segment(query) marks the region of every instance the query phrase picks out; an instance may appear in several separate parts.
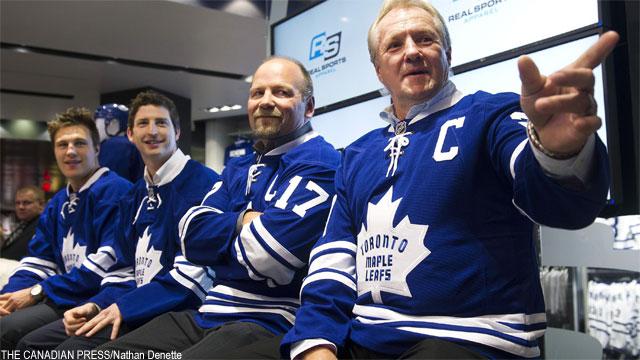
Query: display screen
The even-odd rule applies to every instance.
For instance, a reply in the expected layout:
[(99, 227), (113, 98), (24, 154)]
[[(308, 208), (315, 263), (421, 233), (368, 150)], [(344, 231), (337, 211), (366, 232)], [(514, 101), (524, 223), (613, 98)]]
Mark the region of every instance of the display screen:
[[(316, 107), (322, 107), (356, 97), (383, 88), (368, 57), (367, 32), (378, 13), (383, 0), (327, 0), (297, 15), (275, 24), (272, 28), (272, 54), (292, 57), (300, 61), (310, 71), (315, 88)], [(598, 0), (432, 0), (433, 5), (440, 11), (449, 29), (452, 40), (452, 66), (457, 66), (598, 23)]]
[[(520, 93), (520, 82), (516, 58), (505, 61), (456, 75), (452, 79), (459, 90), (466, 94), (471, 94), (481, 90), (492, 93), (505, 92), (511, 92)], [(548, 75), (571, 63), (581, 54), (597, 41), (599, 35), (594, 35), (585, 38), (529, 54), (536, 64), (542, 74)], [(604, 93), (602, 67), (598, 66), (594, 71), (595, 80), (594, 93), (594, 98), (599, 105), (598, 110), (598, 115), (602, 120), (602, 127), (598, 130), (598, 134), (606, 146), (607, 142)]]
[(430, 0), (442, 15), (448, 27), (452, 44), (452, 65), (453, 67), (546, 39), (594, 24), (599, 22), (598, 0), (438, 0)]

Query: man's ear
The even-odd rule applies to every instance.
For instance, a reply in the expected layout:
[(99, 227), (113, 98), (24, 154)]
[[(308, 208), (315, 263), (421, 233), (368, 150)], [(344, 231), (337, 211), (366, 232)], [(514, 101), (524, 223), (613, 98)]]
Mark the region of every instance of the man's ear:
[(131, 143), (132, 141), (133, 143), (133, 134), (132, 129), (131, 127), (127, 127), (127, 132), (126, 130), (127, 137)]
[(179, 140), (180, 136), (180, 132), (181, 133), (179, 128), (177, 129), (176, 130), (176, 141)]
[(310, 96), (306, 101), (305, 108), (305, 116), (306, 118), (310, 118), (313, 116), (315, 109), (315, 100), (314, 96)]

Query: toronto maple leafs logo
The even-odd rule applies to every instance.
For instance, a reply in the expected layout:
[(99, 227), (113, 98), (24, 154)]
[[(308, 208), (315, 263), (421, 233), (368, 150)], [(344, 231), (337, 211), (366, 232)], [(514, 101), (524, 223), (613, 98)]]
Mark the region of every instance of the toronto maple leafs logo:
[(148, 283), (158, 274), (162, 267), (160, 260), (162, 252), (159, 250), (155, 250), (153, 246), (149, 247), (149, 244), (151, 240), (151, 235), (149, 232), (149, 227), (147, 226), (144, 231), (142, 236), (138, 239), (135, 256), (136, 256), (135, 273), (136, 283), (138, 287)]
[(74, 234), (70, 228), (67, 235), (63, 237), (62, 251), (62, 255), (66, 272), (68, 272), (75, 267), (79, 268), (84, 261), (86, 256), (86, 246), (81, 246), (74, 241)]
[(392, 186), (376, 205), (369, 203), (367, 211), (367, 227), (363, 224), (357, 238), (358, 246), (356, 262), (357, 266), (358, 296), (371, 292), (374, 303), (382, 303), (381, 295), (382, 291), (408, 297), (412, 295), (406, 280), (407, 276), (430, 252), (424, 245), (424, 239), (429, 225), (412, 224), (408, 216), (404, 217), (396, 227), (393, 226), (393, 219), (401, 202), (402, 198), (392, 201), (393, 188)]

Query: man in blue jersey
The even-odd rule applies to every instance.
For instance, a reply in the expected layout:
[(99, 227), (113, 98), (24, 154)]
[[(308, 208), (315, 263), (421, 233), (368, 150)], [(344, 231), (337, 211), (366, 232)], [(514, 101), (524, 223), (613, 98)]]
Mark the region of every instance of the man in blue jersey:
[(256, 139), (256, 153), (230, 160), (222, 175), (222, 179), (204, 199), (202, 205), (190, 209), (180, 222), (180, 236), (184, 257), (195, 263), (210, 266), (215, 270), (216, 277), (203, 304), (198, 311), (165, 314), (119, 339), (103, 346), (99, 350), (181, 352), (182, 358), (279, 358), (280, 338), (293, 324), (298, 306), (299, 289), (306, 273), (310, 248), (321, 235), (334, 193), (334, 174), (339, 162), (339, 153), (311, 128), (309, 121), (314, 111), (313, 87), (309, 74), (300, 63), (286, 58), (274, 57), (266, 60), (254, 73), (248, 101), (249, 122)]
[(139, 93), (131, 103), (127, 133), (130, 141), (134, 143), (140, 152), (145, 164), (144, 178), (139, 180), (127, 197), (120, 200), (117, 227), (117, 237), (122, 242), (124, 255), (118, 265), (120, 273), (113, 276), (103, 286), (98, 294), (89, 299), (87, 303), (64, 313), (64, 319), (47, 325), (25, 336), (19, 344), (18, 349), (83, 349), (90, 349), (115, 338), (120, 334), (137, 327), (165, 312), (198, 308), (212, 282), (213, 274), (203, 267), (193, 265), (182, 255), (178, 238), (178, 223), (183, 214), (191, 207), (199, 204), (202, 199), (212, 188), (219, 177), (214, 171), (189, 158), (176, 146), (180, 133), (178, 113), (174, 103), (163, 95), (151, 91)]
[(47, 125), (58, 167), (67, 180), (68, 185), (54, 196), (40, 216), (35, 234), (29, 243), (27, 256), (22, 259), (20, 264), (1, 291), (0, 300), (0, 328), (2, 349), (13, 349), (20, 338), (32, 330), (62, 317), (63, 310), (82, 304), (99, 291), (101, 282), (110, 275), (116, 260), (121, 254), (113, 235), (113, 225), (116, 215), (116, 202), (131, 188), (131, 184), (106, 168), (100, 167), (98, 160), (98, 132), (90, 112), (80, 108), (70, 108)]
[(601, 124), (593, 97), (593, 70), (617, 44), (617, 33), (607, 33), (575, 62), (548, 77), (541, 75), (529, 57), (518, 59), (523, 95), (479, 93), (463, 96), (448, 79), (452, 47), (443, 18), (430, 4), (420, 0), (386, 0), (369, 33), (369, 52), (379, 78), (391, 93), (392, 104), (380, 116), (392, 125), (370, 132), (346, 148), (336, 176), (336, 197), (325, 233), (310, 254), (310, 270), (301, 290), (301, 305), (293, 329), (283, 338), (283, 355), (303, 359), (368, 358), (479, 358), (540, 357), (537, 340), (545, 331), (545, 314), (533, 237), (534, 223), (573, 229), (590, 225), (605, 203), (609, 183), (607, 154), (595, 131)]

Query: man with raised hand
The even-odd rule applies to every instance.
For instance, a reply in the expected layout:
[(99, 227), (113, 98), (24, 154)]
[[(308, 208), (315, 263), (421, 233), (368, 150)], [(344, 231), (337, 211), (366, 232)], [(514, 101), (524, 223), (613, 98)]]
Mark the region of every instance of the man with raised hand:
[(537, 339), (543, 335), (546, 321), (533, 236), (534, 223), (573, 229), (589, 226), (604, 205), (610, 180), (606, 150), (595, 133), (602, 122), (596, 115), (593, 68), (602, 62), (618, 41), (616, 33), (606, 33), (573, 64), (547, 77), (540, 74), (532, 60), (525, 56), (518, 60), (523, 95), (476, 93), (464, 97), (448, 79), (452, 47), (444, 20), (434, 7), (422, 0), (386, 0), (369, 33), (369, 52), (378, 77), (391, 94), (392, 104), (380, 114), (391, 126), (370, 132), (346, 148), (341, 165), (336, 174), (336, 197), (324, 236), (318, 242), (310, 255), (310, 270), (301, 290), (302, 304), (297, 314), (295, 327), (283, 338), (283, 354), (292, 358), (312, 359), (359, 358), (479, 358), (540, 357)]
[(106, 168), (100, 166), (98, 161), (99, 143), (98, 132), (90, 112), (82, 108), (71, 108), (47, 124), (53, 146), (57, 165), (68, 182), (67, 186), (54, 195), (40, 217), (34, 236), (29, 242), (27, 254), (1, 291), (0, 300), (0, 328), (2, 349), (13, 349), (21, 338), (30, 331), (62, 317), (64, 310), (84, 303), (99, 291), (101, 282), (107, 278), (114, 269), (117, 258), (121, 256), (113, 234), (113, 224), (116, 217), (117, 201), (131, 188), (131, 184)]
[(254, 154), (230, 160), (222, 175), (222, 179), (204, 199), (202, 205), (190, 209), (180, 222), (180, 235), (183, 252), (188, 261), (209, 266), (215, 270), (216, 277), (199, 312), (166, 313), (122, 338), (98, 348), (104, 350), (137, 351), (151, 350), (160, 352), (181, 351), (184, 358), (279, 358), (280, 338), (293, 324), (299, 303), (298, 296), (302, 280), (307, 271), (307, 263), (310, 249), (322, 234), (334, 192), (334, 174), (339, 162), (339, 153), (311, 128), (309, 121), (314, 111), (313, 87), (309, 74), (299, 62), (280, 57), (274, 57), (266, 60), (255, 72), (248, 99), (249, 120), (256, 142)]
[(191, 264), (182, 255), (178, 239), (178, 223), (183, 214), (191, 207), (197, 205), (220, 177), (213, 171), (186, 156), (176, 145), (180, 133), (178, 113), (174, 103), (163, 95), (151, 91), (139, 93), (131, 103), (127, 135), (140, 152), (145, 164), (144, 178), (137, 181), (131, 193), (119, 203), (118, 237), (123, 244), (124, 257), (119, 269), (130, 276), (109, 279), (98, 294), (91, 298), (88, 303), (65, 312), (63, 320), (52, 323), (25, 336), (19, 345), (19, 349), (50, 349), (56, 347), (66, 350), (91, 349), (115, 338), (120, 334), (139, 326), (164, 312), (198, 308), (202, 302), (214, 276), (205, 268)]

